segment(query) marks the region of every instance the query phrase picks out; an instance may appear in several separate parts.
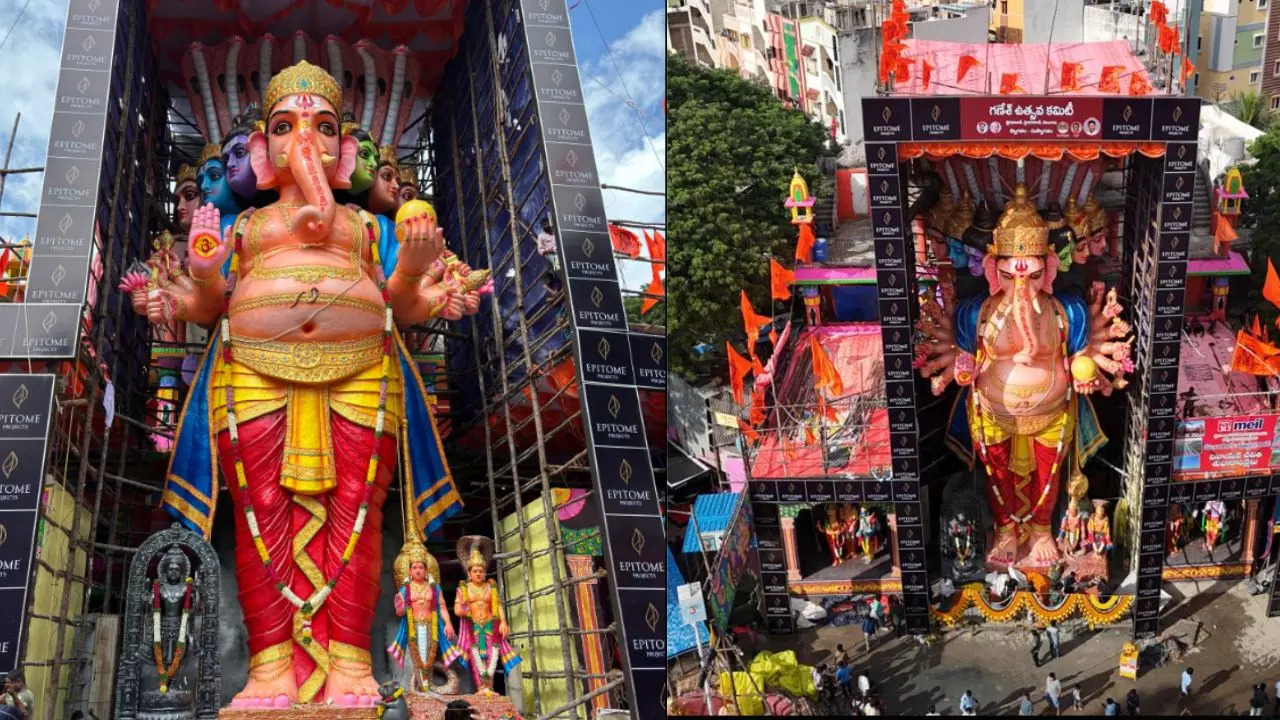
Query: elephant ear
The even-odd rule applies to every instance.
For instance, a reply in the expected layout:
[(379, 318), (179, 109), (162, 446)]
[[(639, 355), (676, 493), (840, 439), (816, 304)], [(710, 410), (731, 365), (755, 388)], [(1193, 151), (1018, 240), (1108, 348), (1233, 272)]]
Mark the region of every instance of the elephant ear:
[(354, 136), (346, 135), (341, 138), (337, 166), (335, 170), (335, 177), (331, 184), (334, 189), (348, 189), (352, 186), (350, 179), (356, 165), (358, 154), (358, 142)]
[(250, 162), (256, 176), (258, 189), (263, 190), (272, 189), (279, 185), (275, 167), (270, 158), (267, 139), (264, 133), (255, 130), (248, 138), (248, 146), (250, 157)]

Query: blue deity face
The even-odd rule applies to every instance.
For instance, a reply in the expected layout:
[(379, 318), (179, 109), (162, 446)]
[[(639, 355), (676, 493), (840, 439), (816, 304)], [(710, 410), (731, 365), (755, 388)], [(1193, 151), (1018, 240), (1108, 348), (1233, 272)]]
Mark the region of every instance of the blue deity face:
[(252, 198), (257, 191), (256, 176), (250, 163), (248, 149), (248, 135), (236, 135), (228, 140), (222, 150), (222, 162), (226, 169), (227, 181), (232, 191), (241, 198)]
[(220, 159), (209, 159), (200, 168), (197, 175), (197, 181), (200, 187), (202, 204), (212, 203), (221, 213), (236, 213), (239, 209), (233, 195), (228, 181), (225, 167)]

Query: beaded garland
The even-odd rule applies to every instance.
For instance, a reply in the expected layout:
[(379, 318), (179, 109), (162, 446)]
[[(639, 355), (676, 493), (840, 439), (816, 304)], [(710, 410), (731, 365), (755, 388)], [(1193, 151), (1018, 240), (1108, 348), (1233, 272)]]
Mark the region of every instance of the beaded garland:
[(382, 372), (374, 433), (374, 448), (367, 470), (364, 493), (351, 535), (345, 547), (338, 572), (306, 600), (298, 596), (281, 578), (271, 562), (270, 554), (261, 536), (250, 495), (239, 440), (231, 367), (233, 356), (229, 319), (230, 300), (238, 277), (239, 259), (247, 216), (238, 222), (234, 237), (235, 244), (226, 287), (220, 331), (223, 354), (226, 397), (227, 424), (237, 484), (244, 503), (244, 510), (255, 548), (275, 588), (302, 614), (302, 643), (307, 646), (312, 642), (311, 619), (334, 589), (348, 567), (363, 529), (372, 497), (380, 461), (378, 450), (383, 435), (394, 338), (394, 322), (391, 302), (375, 239), (372, 218), (362, 212), (373, 258), (375, 275), (385, 308)]
[(167, 694), (169, 681), (175, 676), (185, 654), (186, 636), (192, 600), (193, 578), (189, 576), (185, 580), (185, 585), (179, 629), (178, 641), (169, 664), (164, 662), (161, 635), (161, 596), (159, 579), (153, 581), (153, 649), (154, 661), (160, 682), (159, 691)]

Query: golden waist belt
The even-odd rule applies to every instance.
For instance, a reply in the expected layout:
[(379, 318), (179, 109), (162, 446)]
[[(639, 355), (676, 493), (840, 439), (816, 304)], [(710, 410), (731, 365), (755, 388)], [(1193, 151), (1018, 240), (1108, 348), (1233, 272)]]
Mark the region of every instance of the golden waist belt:
[(326, 384), (351, 377), (379, 363), (383, 355), (383, 337), (379, 335), (349, 341), (301, 342), (260, 341), (232, 335), (232, 355), (235, 361), (269, 377), (304, 384)]
[[(980, 422), (987, 425), (997, 428), (1007, 434), (1020, 435), (1037, 435), (1061, 420), (1066, 409), (1065, 405), (1050, 411), (1034, 415), (1007, 415), (994, 410), (979, 393), (975, 392), (978, 406), (977, 410), (980, 415)], [(991, 427), (986, 432), (990, 434)]]

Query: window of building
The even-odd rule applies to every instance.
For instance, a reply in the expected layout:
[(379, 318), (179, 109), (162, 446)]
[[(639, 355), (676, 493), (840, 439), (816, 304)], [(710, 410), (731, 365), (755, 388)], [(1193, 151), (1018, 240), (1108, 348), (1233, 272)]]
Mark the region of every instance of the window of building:
[(1253, 37), (1253, 48), (1261, 48), (1264, 42), (1265, 36), (1264, 34), (1255, 34)]
[(1001, 5), (1001, 10), (1002, 14), (1008, 14), (1008, 4), (1007, 0), (1002, 0)]
[(1193, 77), (1193, 82), (1197, 87), (1199, 84), (1199, 74), (1195, 73)]
[(1273, 77), (1280, 77), (1280, 60), (1274, 61), (1273, 70)]
[(1257, 7), (1259, 10), (1266, 9), (1268, 5), (1268, 0), (1257, 0)]
[(1249, 78), (1249, 83), (1254, 84), (1258, 83), (1260, 78), (1260, 71), (1255, 71), (1250, 73)]
[(1270, 98), (1270, 108), (1274, 110), (1280, 109), (1280, 95), (1277, 95)]
[(1201, 49), (1203, 37), (1198, 35), (1197, 40), (1197, 44), (1196, 49), (1197, 53), (1199, 53)]

